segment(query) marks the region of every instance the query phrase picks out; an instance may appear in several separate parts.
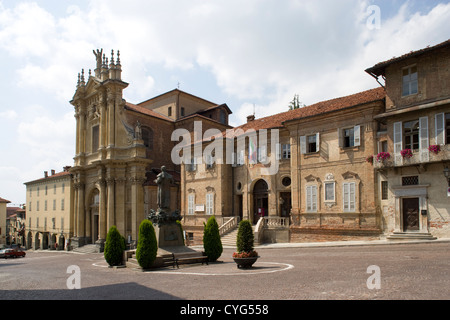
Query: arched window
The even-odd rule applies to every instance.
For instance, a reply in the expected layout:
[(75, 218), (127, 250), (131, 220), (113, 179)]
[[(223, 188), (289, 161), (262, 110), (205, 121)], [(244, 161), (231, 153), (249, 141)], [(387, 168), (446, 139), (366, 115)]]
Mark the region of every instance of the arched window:
[(153, 149), (153, 131), (151, 128), (147, 127), (142, 127), (142, 138), (144, 142), (145, 147), (151, 150)]

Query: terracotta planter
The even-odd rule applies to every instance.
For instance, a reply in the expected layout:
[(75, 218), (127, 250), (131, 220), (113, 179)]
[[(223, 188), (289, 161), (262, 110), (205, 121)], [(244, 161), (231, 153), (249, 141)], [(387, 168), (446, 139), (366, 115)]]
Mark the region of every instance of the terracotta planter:
[(233, 258), (238, 268), (242, 268), (244, 269), (251, 268), (256, 261), (260, 257), (258, 256), (255, 257), (243, 258)]

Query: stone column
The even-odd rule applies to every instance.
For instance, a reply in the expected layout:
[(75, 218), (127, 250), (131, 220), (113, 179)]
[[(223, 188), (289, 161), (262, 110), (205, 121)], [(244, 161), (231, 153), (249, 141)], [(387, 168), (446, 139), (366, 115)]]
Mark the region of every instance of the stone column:
[(100, 187), (100, 194), (99, 199), (100, 197), (99, 212), (99, 237), (98, 241), (103, 243), (106, 239), (107, 229), (107, 216), (106, 205), (107, 201), (106, 186), (106, 182), (103, 178), (99, 181)]

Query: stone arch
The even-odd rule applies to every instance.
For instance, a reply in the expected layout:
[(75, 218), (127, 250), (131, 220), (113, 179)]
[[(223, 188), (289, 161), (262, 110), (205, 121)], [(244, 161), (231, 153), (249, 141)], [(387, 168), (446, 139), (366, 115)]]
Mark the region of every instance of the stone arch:
[(32, 249), (36, 250), (39, 250), (40, 248), (40, 233), (38, 232), (37, 231), (34, 237), (34, 248)]
[(260, 217), (267, 216), (269, 215), (268, 209), (269, 207), (269, 184), (263, 179), (258, 179), (253, 185), (253, 189), (252, 193), (253, 199), (253, 223), (257, 223)]

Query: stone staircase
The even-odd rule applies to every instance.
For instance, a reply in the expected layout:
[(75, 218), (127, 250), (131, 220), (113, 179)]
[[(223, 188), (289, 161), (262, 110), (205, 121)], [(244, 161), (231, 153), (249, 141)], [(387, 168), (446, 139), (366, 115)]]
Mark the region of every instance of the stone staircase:
[[(222, 246), (236, 248), (236, 240), (238, 232), (238, 228), (236, 226), (236, 228), (227, 233), (221, 237)], [(254, 245), (260, 245), (255, 236), (254, 243)], [(255, 233), (255, 226), (253, 226), (254, 231)]]
[(95, 244), (90, 244), (77, 248), (73, 249), (73, 252), (86, 254), (93, 253), (100, 253), (99, 246)]
[(238, 230), (236, 227), (235, 229), (229, 232), (223, 236), (221, 238), (222, 246), (231, 247), (236, 248), (236, 239), (238, 231)]

